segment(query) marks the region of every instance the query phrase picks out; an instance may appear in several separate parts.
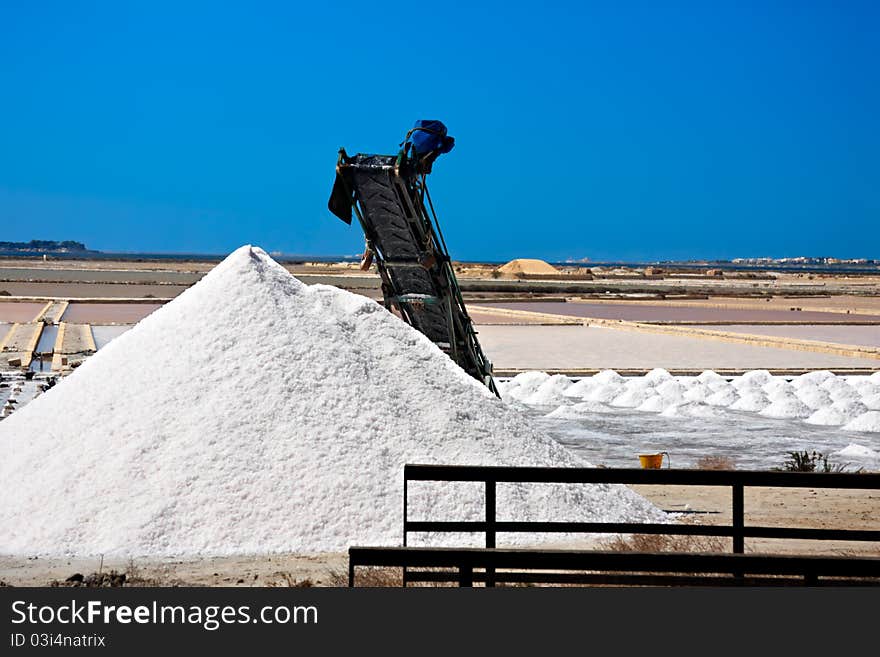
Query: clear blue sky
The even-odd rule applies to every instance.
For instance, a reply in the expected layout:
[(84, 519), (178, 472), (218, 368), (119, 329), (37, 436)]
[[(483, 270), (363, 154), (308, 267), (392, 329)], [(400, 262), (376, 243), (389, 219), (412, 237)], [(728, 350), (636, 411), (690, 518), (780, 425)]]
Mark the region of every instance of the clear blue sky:
[(352, 254), (363, 246), (360, 231), (333, 218), (326, 210), (337, 150), (392, 153), (414, 119), (442, 118), (457, 140), (456, 149), (435, 164), (431, 190), (454, 258), (504, 260), (512, 257), (642, 259), (807, 255), (880, 257), (880, 3), (835, 1), (435, 3), (338, 1), (331, 3), (43, 2), (4, 3), (0, 31), (0, 240), (75, 239), (104, 250), (226, 253), (242, 243), (299, 254)]

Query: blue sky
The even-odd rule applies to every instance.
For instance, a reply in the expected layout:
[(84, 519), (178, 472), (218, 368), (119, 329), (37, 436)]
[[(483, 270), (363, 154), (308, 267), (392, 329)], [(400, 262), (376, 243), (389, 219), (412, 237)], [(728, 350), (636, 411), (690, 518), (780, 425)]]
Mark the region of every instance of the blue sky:
[(877, 37), (880, 4), (851, 2), (714, 2), (369, 3), (340, 1), (332, 3), (16, 3), (3, 5), (0, 34), (0, 240), (75, 239), (104, 250), (226, 253), (244, 242), (298, 254), (348, 254), (360, 251), (363, 236), (325, 211), (337, 150), (392, 153), (415, 118), (442, 118), (456, 138), (456, 149), (437, 162), (430, 185), (451, 252), (459, 259), (505, 260), (514, 257), (613, 260), (809, 255), (880, 258), (880, 41)]

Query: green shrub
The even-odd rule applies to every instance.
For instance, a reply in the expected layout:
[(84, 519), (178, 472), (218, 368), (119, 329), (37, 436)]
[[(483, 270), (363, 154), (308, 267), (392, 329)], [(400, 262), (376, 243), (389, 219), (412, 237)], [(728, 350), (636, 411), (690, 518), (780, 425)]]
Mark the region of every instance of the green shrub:
[(798, 472), (822, 472), (826, 473), (846, 471), (847, 464), (841, 464), (829, 462), (828, 456), (815, 450), (809, 451), (805, 450), (801, 452), (797, 451), (789, 452), (788, 457), (783, 463), (782, 468), (775, 468), (773, 469), (779, 471)]

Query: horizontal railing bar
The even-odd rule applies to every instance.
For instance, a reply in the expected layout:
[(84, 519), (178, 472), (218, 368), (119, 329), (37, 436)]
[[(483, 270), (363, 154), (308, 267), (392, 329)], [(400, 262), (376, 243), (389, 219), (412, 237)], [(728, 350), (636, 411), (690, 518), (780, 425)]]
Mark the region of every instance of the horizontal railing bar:
[(686, 553), (660, 553), (479, 548), (385, 548), (351, 547), (349, 551), (350, 565), (357, 566), (504, 568), (566, 570), (619, 570), (639, 572), (662, 570), (666, 572), (695, 573), (739, 572), (753, 574), (880, 577), (880, 558), (868, 557), (835, 557), (812, 555), (785, 555)]
[[(671, 586), (788, 586), (804, 584), (803, 575), (767, 576), (749, 576), (738, 578), (732, 575), (705, 576), (654, 574), (584, 573), (537, 572), (513, 572), (497, 571), (493, 578), (496, 583), (590, 584), (632, 586), (647, 586), (652, 585)], [(409, 571), (408, 582), (415, 583), (457, 583), (459, 579), (458, 571), (436, 572)], [(853, 577), (834, 579), (821, 578), (816, 584), (825, 586), (877, 586), (875, 582), (852, 578)], [(486, 574), (476, 570), (473, 574), (473, 582), (485, 582)]]
[[(698, 535), (732, 536), (732, 527), (716, 525), (689, 525), (642, 523), (561, 522), (527, 521), (497, 521), (491, 525), (496, 532), (523, 533), (599, 533), (616, 534), (627, 533)], [(406, 521), (404, 528), (406, 532), (451, 532), (480, 533), (487, 531), (488, 523), (484, 521)]]
[(726, 471), (675, 469), (518, 467), (512, 466), (465, 466), (406, 464), (404, 468), (404, 476), (409, 481), (479, 482), (490, 481), (509, 483), (610, 483), (633, 484), (663, 484), (721, 486), (742, 485), (752, 487), (839, 488), (846, 489), (880, 489), (880, 473), (814, 473), (735, 470)]
[[(733, 537), (738, 531), (730, 525), (692, 525), (641, 523), (561, 522), (523, 521), (497, 521), (491, 525), (493, 530), (499, 533), (591, 533), (679, 535)], [(740, 531), (744, 537), (759, 538), (863, 541), (880, 541), (880, 530), (858, 530), (815, 528), (795, 528), (747, 526)], [(442, 532), (483, 533), (489, 528), (486, 521), (406, 521), (403, 528), (407, 532)]]

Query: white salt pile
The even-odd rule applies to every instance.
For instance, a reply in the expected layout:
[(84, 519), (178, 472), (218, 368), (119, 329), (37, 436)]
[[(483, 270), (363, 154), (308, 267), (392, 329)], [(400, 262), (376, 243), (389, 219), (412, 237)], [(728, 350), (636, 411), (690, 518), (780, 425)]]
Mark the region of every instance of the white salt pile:
[(637, 410), (644, 412), (652, 412), (657, 413), (663, 411), (668, 405), (666, 401), (658, 394), (654, 394), (649, 397), (637, 407)]
[(754, 370), (746, 373), (734, 381), (734, 385), (741, 390), (746, 389), (762, 388), (765, 385), (773, 380), (772, 374), (766, 370)]
[(690, 402), (701, 403), (714, 394), (712, 390), (708, 385), (700, 384), (689, 387), (683, 395), (683, 400)]
[(865, 405), (867, 409), (872, 410), (880, 410), (880, 393), (863, 396), (860, 401)]
[(503, 393), (505, 398), (517, 401), (523, 401), (536, 392), (541, 385), (550, 379), (550, 375), (539, 371), (531, 371), (520, 374), (510, 381), (503, 385)]
[(784, 419), (787, 418), (807, 418), (812, 414), (812, 410), (797, 398), (792, 395), (787, 397), (779, 397), (768, 406), (759, 412), (760, 414), (767, 417)]
[(847, 401), (843, 402), (836, 402), (828, 406), (818, 409), (805, 420), (807, 423), (820, 425), (839, 426), (845, 424), (861, 415), (867, 411), (867, 407), (859, 402), (855, 401)]
[(831, 405), (833, 401), (827, 391), (815, 385), (803, 385), (798, 388), (796, 395), (805, 405), (812, 409), (821, 409)]
[(550, 377), (541, 383), (534, 392), (521, 400), (525, 403), (532, 405), (555, 405), (565, 400), (564, 394), (567, 388), (572, 385), (572, 381), (563, 375), (555, 375)]
[(869, 460), (870, 459), (880, 459), (880, 452), (871, 449), (865, 446), (853, 443), (850, 443), (848, 446), (836, 452), (835, 455), (843, 457), (849, 457)]
[(739, 395), (731, 385), (726, 388), (721, 388), (705, 399), (705, 403), (711, 406), (729, 407), (730, 406), (739, 399)]
[[(561, 445), (537, 432), (525, 419), (468, 376), (422, 335), (369, 299), (327, 286), (305, 286), (259, 249), (243, 246), (187, 291), (104, 348), (54, 388), (0, 424), (0, 554), (177, 555), (332, 551), (354, 544), (398, 544), (401, 536), (402, 465), (408, 462), (508, 465), (585, 465)], [(665, 515), (625, 486), (502, 487), (498, 491), (498, 512), (520, 520), (664, 521)], [(410, 509), (412, 519), (479, 519), (484, 512), (481, 486), (429, 484), (414, 486)], [(551, 377), (534, 375), (529, 380), (532, 394)]]
[(829, 379), (835, 378), (834, 373), (826, 370), (820, 370), (806, 373), (794, 379), (791, 383), (796, 387), (801, 387), (807, 385), (819, 386)]
[(625, 384), (621, 392), (610, 401), (610, 405), (618, 407), (632, 408), (636, 408), (653, 395), (653, 390), (652, 383), (642, 378), (633, 378)]
[(759, 412), (769, 406), (770, 402), (766, 395), (759, 389), (755, 390), (741, 389), (741, 398), (734, 402), (729, 408), (736, 411), (755, 412)]
[(880, 432), (880, 411), (868, 411), (848, 422), (843, 428), (846, 430), (852, 431), (875, 432)]
[(598, 402), (585, 401), (570, 406), (564, 405), (559, 407), (545, 415), (545, 417), (555, 419), (579, 419), (590, 415), (594, 413), (607, 413), (614, 412), (610, 408)]

